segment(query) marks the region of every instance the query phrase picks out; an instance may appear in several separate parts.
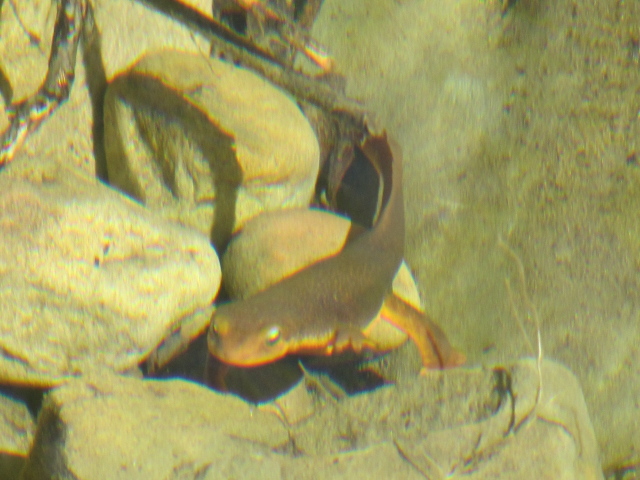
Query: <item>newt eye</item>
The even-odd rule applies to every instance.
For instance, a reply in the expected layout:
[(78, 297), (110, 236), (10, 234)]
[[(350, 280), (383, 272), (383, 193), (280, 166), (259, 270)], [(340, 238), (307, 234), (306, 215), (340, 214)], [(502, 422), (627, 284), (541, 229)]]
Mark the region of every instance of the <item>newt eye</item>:
[(281, 336), (281, 332), (278, 326), (273, 326), (267, 331), (266, 336), (266, 342), (268, 346), (272, 346), (274, 345), (280, 340)]

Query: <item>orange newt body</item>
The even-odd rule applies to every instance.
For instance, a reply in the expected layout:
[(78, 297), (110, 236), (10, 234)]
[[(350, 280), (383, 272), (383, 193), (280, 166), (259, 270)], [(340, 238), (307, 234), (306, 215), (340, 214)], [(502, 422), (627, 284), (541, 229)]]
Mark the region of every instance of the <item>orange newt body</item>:
[(439, 328), (428, 323), (424, 315), (390, 293), (393, 279), (403, 258), (404, 242), (404, 212), (402, 190), (402, 162), (398, 151), (393, 152), (385, 135), (369, 137), (360, 148), (380, 173), (383, 184), (383, 208), (374, 227), (359, 235), (335, 255), (321, 260), (244, 300), (221, 305), (214, 314), (208, 336), (209, 353), (226, 363), (238, 366), (258, 366), (278, 359), (289, 354), (329, 355), (347, 350), (359, 352), (365, 349), (378, 350), (376, 344), (366, 337), (366, 328), (382, 308), (384, 319), (407, 333), (419, 347), (425, 367), (443, 367), (461, 363), (459, 354), (452, 349)]

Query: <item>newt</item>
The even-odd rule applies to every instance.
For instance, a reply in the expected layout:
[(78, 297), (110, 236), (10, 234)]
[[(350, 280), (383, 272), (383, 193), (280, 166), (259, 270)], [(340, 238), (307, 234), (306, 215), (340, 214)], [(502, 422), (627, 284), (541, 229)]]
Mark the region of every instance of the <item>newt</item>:
[(382, 182), (382, 208), (374, 225), (353, 239), (337, 254), (318, 261), (246, 299), (221, 305), (213, 314), (207, 338), (209, 352), (224, 363), (244, 367), (260, 366), (291, 354), (306, 355), (330, 355), (349, 350), (358, 353), (365, 349), (381, 351), (377, 343), (367, 337), (367, 329), (380, 312), (382, 318), (406, 333), (419, 348), (424, 368), (441, 368), (459, 365), (465, 358), (450, 346), (443, 332), (423, 314), (393, 294), (391, 284), (404, 255), (404, 210), (402, 188), (402, 159), (397, 147), (388, 141), (386, 134), (369, 136), (359, 148), (378, 171)]

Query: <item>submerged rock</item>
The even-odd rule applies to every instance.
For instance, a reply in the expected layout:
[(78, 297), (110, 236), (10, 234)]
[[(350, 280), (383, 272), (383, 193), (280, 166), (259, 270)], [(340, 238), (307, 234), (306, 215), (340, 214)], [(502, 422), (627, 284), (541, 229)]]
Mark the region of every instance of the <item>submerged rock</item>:
[(252, 72), (224, 61), (176, 51), (164, 51), (147, 55), (130, 70), (115, 78), (108, 88), (105, 101), (105, 144), (110, 182), (168, 218), (176, 219), (210, 236), (219, 247), (249, 219), (263, 212), (283, 208), (307, 206), (313, 194), (319, 166), (319, 148), (313, 130), (293, 99)]
[(75, 380), (53, 391), (46, 399), (39, 420), (35, 444), (23, 475), (24, 480), (54, 478), (79, 480), (101, 479), (256, 478), (279, 478), (279, 466), (268, 449), (287, 442), (286, 429), (275, 415), (260, 412), (234, 396), (217, 394), (201, 386), (181, 380), (164, 381), (108, 376), (94, 377), (86, 376), (81, 380)]
[(3, 387), (0, 391), (0, 479), (17, 479), (24, 464), (25, 459), (31, 448), (36, 427), (35, 422), (26, 404), (15, 389)]
[(543, 362), (542, 375), (544, 388), (538, 400), (539, 379), (534, 361), (526, 360), (505, 367), (464, 369), (433, 373), (407, 382), (352, 397), (333, 397), (318, 378), (308, 375), (299, 387), (275, 403), (256, 408), (232, 396), (219, 394), (185, 381), (155, 381), (107, 376), (74, 380), (47, 395), (39, 420), (35, 443), (22, 476), (24, 480), (51, 478), (81, 480), (112, 478), (140, 479), (219, 478), (295, 478), (368, 479), (374, 478), (442, 479), (454, 476), (471, 480), (559, 478), (581, 480), (602, 479), (594, 435), (577, 380), (567, 369), (551, 362)]
[(27, 162), (14, 162), (0, 174), (0, 272), (0, 382), (47, 386), (56, 384), (66, 377), (101, 368), (123, 371), (135, 366), (170, 333), (182, 328), (201, 329), (208, 323), (207, 309), (216, 296), (221, 281), (217, 255), (204, 236), (168, 222), (110, 188), (72, 168), (54, 162), (34, 160)]
[[(35, 429), (35, 423), (33, 418), (24, 402), (0, 392), (0, 454), (16, 456), (26, 456), (30, 450), (34, 435)], [(2, 477), (4, 470), (0, 466), (0, 477)]]

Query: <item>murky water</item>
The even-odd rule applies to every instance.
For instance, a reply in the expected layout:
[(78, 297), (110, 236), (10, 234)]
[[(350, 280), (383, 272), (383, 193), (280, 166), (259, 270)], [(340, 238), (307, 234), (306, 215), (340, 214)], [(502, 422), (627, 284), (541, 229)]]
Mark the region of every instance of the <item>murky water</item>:
[[(635, 478), (631, 466), (640, 464), (640, 273), (640, 93), (640, 3), (584, 0), (454, 1), (326, 1), (315, 28), (315, 36), (334, 56), (339, 70), (349, 78), (348, 93), (366, 102), (404, 149), (407, 228), (406, 257), (417, 278), (428, 311), (446, 331), (453, 344), (466, 353), (470, 364), (491, 365), (537, 354), (538, 326), (544, 355), (568, 366), (580, 380), (602, 453), (603, 466), (609, 474), (630, 465), (626, 478)], [(68, 155), (69, 145), (74, 145), (74, 160), (85, 172), (97, 170), (90, 143), (92, 118), (86, 90), (75, 89), (68, 105), (72, 106), (45, 127), (29, 146), (30, 154)], [(126, 56), (119, 38), (129, 31), (129, 44), (156, 48), (164, 42), (134, 28), (139, 20), (132, 13), (123, 26), (102, 32), (105, 56)], [(52, 34), (51, 11), (43, 7), (27, 27), (45, 36)], [(174, 46), (199, 52), (207, 49), (185, 33)], [(62, 125), (79, 125), (61, 141), (51, 142)], [(8, 79), (17, 97), (34, 88)], [(38, 53), (29, 68), (46, 68), (46, 55)], [(122, 5), (100, 2), (103, 17)], [(107, 63), (107, 77), (123, 66), (123, 60)], [(137, 3), (132, 11), (144, 11)], [(500, 4), (511, 5), (504, 13)]]
[[(451, 339), (468, 354), (470, 363), (489, 364), (532, 354), (518, 321), (522, 322), (534, 348), (536, 327), (529, 319), (538, 315), (544, 355), (568, 365), (580, 379), (603, 453), (605, 467), (637, 461), (640, 441), (639, 308), (640, 167), (638, 162), (640, 58), (638, 51), (640, 7), (636, 2), (518, 1), (501, 16), (497, 2), (407, 2), (388, 3), (350, 2), (349, 6), (329, 2), (317, 27), (319, 39), (326, 42), (352, 80), (350, 91), (369, 101), (404, 147), (406, 161), (407, 259), (416, 272), (428, 310), (442, 323)], [(329, 31), (351, 33), (344, 37)]]

